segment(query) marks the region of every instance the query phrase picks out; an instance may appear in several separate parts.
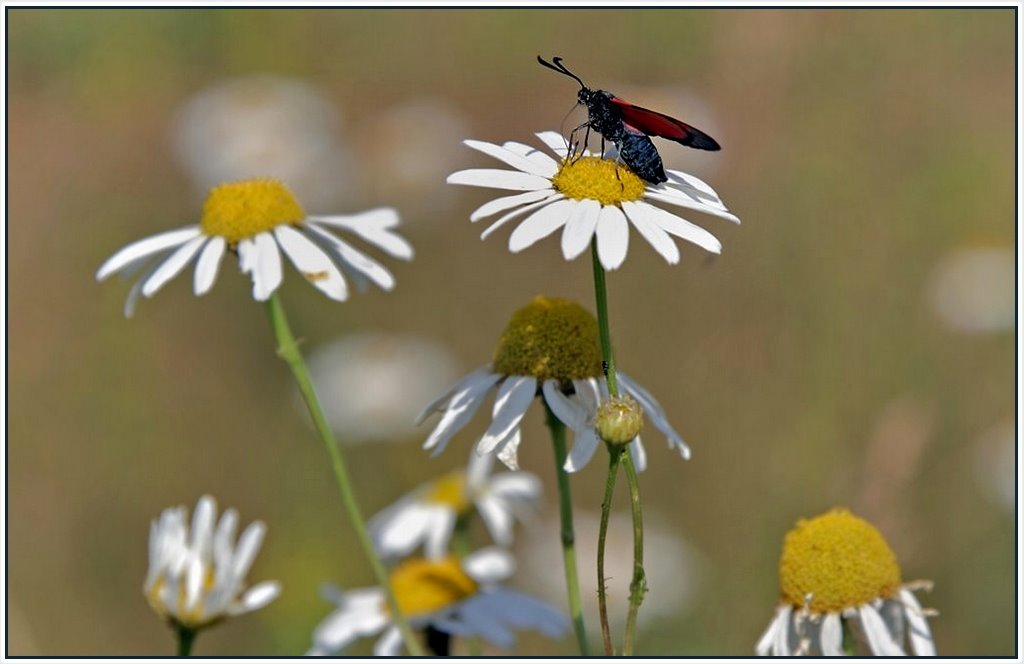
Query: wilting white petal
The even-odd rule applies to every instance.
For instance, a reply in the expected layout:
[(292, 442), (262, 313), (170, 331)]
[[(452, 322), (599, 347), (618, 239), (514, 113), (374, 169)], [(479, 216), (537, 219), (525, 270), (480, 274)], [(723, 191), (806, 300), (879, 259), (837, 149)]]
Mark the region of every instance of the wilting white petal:
[(479, 442), (476, 449), (478, 454), (486, 454), (491, 452), (507, 439), (518, 426), (536, 393), (536, 379), (530, 376), (509, 376), (499, 387), (493, 410), (493, 418), (490, 426)]
[(875, 608), (866, 604), (858, 608), (858, 614), (871, 651), (875, 656), (905, 656), (903, 649), (894, 641), (883, 620)]
[(845, 654), (842, 647), (842, 640), (843, 636), (840, 616), (836, 613), (827, 613), (822, 621), (820, 633), (821, 650), (823, 655), (828, 656), (842, 656)]
[(908, 622), (910, 643), (914, 654), (918, 656), (936, 656), (934, 641), (925, 615), (921, 606), (912, 592), (903, 588), (899, 592), (899, 598), (905, 607), (904, 615)]

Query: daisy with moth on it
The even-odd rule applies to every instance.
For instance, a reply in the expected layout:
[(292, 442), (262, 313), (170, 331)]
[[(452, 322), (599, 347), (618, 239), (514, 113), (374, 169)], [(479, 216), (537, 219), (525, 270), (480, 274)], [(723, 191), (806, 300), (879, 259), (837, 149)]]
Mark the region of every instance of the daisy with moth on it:
[[(490, 425), (475, 447), (477, 455), (493, 454), (512, 470), (518, 469), (518, 449), (521, 439), (520, 424), (535, 397), (540, 396), (551, 411), (574, 435), (574, 443), (564, 465), (566, 472), (577, 472), (590, 461), (601, 443), (594, 425), (598, 408), (609, 399), (604, 378), (597, 320), (575, 301), (538, 296), (528, 305), (515, 312), (501, 337), (492, 363), (469, 374), (423, 411), (421, 421), (434, 412), (441, 412), (441, 418), (422, 447), (436, 455), (443, 451), (452, 437), (470, 421), (492, 392), (496, 392)], [(685, 459), (690, 457), (690, 449), (669, 423), (662, 407), (649, 392), (631, 378), (618, 372), (621, 387), (642, 406), (645, 414), (667, 438), (669, 445)], [(646, 465), (646, 454), (639, 435), (627, 443), (637, 466), (642, 470)]]
[(837, 508), (812, 519), (803, 519), (786, 535), (779, 567), (781, 598), (773, 618), (756, 646), (757, 655), (792, 656), (796, 655), (841, 656), (856, 643), (847, 644), (844, 635), (848, 631), (872, 656), (906, 656), (906, 645), (916, 656), (934, 656), (936, 652), (927, 618), (937, 613), (931, 609), (923, 609), (913, 591), (932, 589), (931, 581), (903, 582), (896, 558), (886, 541), (875, 527), (844, 509)]
[[(568, 620), (560, 611), (542, 600), (504, 587), (501, 583), (513, 575), (516, 562), (509, 552), (490, 546), (460, 559), (451, 556), (434, 560), (417, 557), (407, 559), (390, 571), (390, 582), (402, 613), (406, 616), (412, 629), (423, 632), (428, 646), (436, 655), (450, 655), (452, 637), (476, 638), (502, 649), (514, 647), (516, 631), (536, 630), (551, 638), (561, 637), (568, 630)], [(402, 642), (379, 588), (365, 588), (345, 591), (329, 586), (323, 590), (324, 597), (338, 607), (313, 631), (313, 647), (305, 654), (317, 656), (336, 655), (359, 638), (380, 635), (373, 648), (374, 656), (396, 656), (400, 654)]]
[(333, 231), (345, 231), (397, 258), (412, 259), (413, 251), (408, 242), (393, 230), (400, 222), (394, 209), (381, 208), (353, 215), (308, 216), (285, 185), (274, 179), (251, 179), (221, 185), (211, 190), (204, 205), (201, 221), (197, 224), (161, 233), (127, 245), (105, 261), (95, 275), (99, 282), (118, 272), (126, 278), (140, 275), (128, 295), (124, 309), (126, 317), (132, 315), (139, 296), (150, 297), (195, 260), (193, 286), (196, 296), (206, 294), (214, 284), (225, 253), (237, 254), (241, 271), (252, 276), (254, 298), (258, 301), (267, 301), (283, 281), (282, 252), (308, 282), (334, 301), (345, 301), (349, 293), (346, 274), (362, 289), (371, 283), (390, 291), (395, 283), (392, 274), (378, 262), (336, 235)]
[(741, 221), (728, 210), (715, 191), (700, 179), (680, 171), (666, 170), (668, 181), (657, 185), (645, 182), (630, 170), (613, 159), (603, 159), (586, 152), (569, 160), (565, 139), (559, 133), (548, 131), (536, 134), (556, 157), (528, 145), (510, 141), (500, 145), (474, 140), (465, 141), (466, 145), (501, 161), (516, 170), (482, 168), (458, 171), (447, 178), (449, 183), (523, 192), (495, 199), (479, 207), (469, 218), (473, 222), (501, 214), (481, 235), (484, 239), (503, 226), (524, 216), (510, 236), (509, 248), (514, 254), (561, 229), (561, 250), (566, 260), (572, 260), (584, 252), (596, 237), (598, 255), (604, 268), (610, 271), (620, 267), (627, 255), (631, 225), (669, 264), (677, 264), (681, 257), (672, 236), (688, 241), (712, 253), (721, 253), (722, 245), (713, 234), (665, 208), (676, 208), (703, 213), (736, 223)]
[(534, 474), (522, 471), (492, 474), (494, 456), (471, 454), (467, 469), (451, 472), (421, 486), (375, 516), (368, 523), (370, 534), (379, 553), (386, 559), (406, 556), (422, 544), (426, 558), (437, 559), (445, 555), (458, 522), (478, 514), (495, 543), (504, 547), (512, 545), (514, 521), (537, 509), (541, 493), (541, 483)]

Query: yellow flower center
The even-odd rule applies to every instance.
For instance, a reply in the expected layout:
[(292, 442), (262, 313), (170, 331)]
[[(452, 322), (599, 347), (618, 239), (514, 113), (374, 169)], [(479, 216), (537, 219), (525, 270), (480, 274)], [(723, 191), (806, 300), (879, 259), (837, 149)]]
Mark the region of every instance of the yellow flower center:
[(880, 533), (875, 527), (844, 509), (836, 508), (827, 513), (809, 520), (800, 519), (796, 527), (786, 535), (780, 565), (780, 582), (783, 601), (798, 607), (804, 606), (807, 595), (811, 595), (809, 609), (816, 613), (836, 612), (864, 604), (877, 598), (889, 598), (897, 592), (901, 584), (901, 573), (894, 554)]
[(528, 305), (515, 312), (501, 336), (494, 358), (494, 367), (497, 372), (508, 375), (531, 376), (544, 380), (553, 378), (562, 381), (599, 376), (602, 372), (602, 359), (597, 322), (593, 315), (571, 300), (538, 296)]
[(566, 160), (559, 171), (552, 179), (554, 188), (569, 198), (577, 200), (590, 199), (597, 200), (603, 205), (617, 205), (625, 201), (633, 201), (641, 199), (645, 191), (645, 183), (625, 165), (612, 160), (593, 157), (582, 157), (575, 160)]
[(422, 558), (409, 558), (393, 569), (390, 575), (390, 582), (400, 610), (405, 616), (413, 616), (435, 612), (460, 601), (476, 593), (477, 583), (463, 571), (457, 558), (450, 556), (440, 560), (429, 560)]
[(253, 179), (219, 185), (211, 190), (204, 204), (201, 225), (204, 235), (224, 237), (232, 247), (243, 239), (250, 238), (284, 224), (297, 224), (305, 220), (305, 213), (293, 195), (282, 182), (274, 179)]
[(431, 484), (429, 492), (426, 497), (427, 502), (449, 506), (458, 514), (464, 514), (469, 511), (471, 504), (466, 493), (466, 477), (464, 472), (454, 471), (440, 478)]

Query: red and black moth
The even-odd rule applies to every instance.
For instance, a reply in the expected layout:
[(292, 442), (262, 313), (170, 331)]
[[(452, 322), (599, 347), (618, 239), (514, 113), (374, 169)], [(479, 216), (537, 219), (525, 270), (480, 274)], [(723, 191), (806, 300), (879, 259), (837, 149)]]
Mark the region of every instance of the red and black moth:
[(688, 147), (712, 151), (720, 150), (720, 146), (712, 137), (690, 125), (667, 115), (634, 105), (605, 90), (591, 90), (574, 74), (563, 65), (561, 57), (553, 57), (553, 64), (537, 56), (540, 64), (572, 78), (579, 83), (578, 102), (588, 109), (588, 120), (573, 130), (570, 136), (571, 152), (577, 148), (574, 139), (578, 130), (587, 129), (583, 144), (587, 143), (591, 129), (617, 146), (619, 159), (644, 180), (656, 184), (667, 181), (661, 158), (649, 136), (655, 136), (674, 141)]

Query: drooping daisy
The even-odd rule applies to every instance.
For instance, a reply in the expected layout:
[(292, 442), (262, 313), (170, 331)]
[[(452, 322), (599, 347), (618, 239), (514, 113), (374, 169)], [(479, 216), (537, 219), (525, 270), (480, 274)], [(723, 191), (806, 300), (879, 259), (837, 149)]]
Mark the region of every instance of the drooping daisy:
[(935, 656), (935, 650), (927, 619), (935, 611), (922, 608), (912, 591), (931, 588), (931, 583), (922, 581), (903, 583), (899, 566), (891, 549), (875, 527), (845, 510), (837, 508), (812, 519), (798, 521), (797, 526), (786, 535), (780, 565), (780, 603), (770, 624), (756, 646), (757, 655), (809, 655), (844, 656), (844, 628), (865, 645), (871, 654), (882, 656), (906, 656), (905, 642), (917, 656)]
[(541, 132), (536, 135), (559, 159), (524, 144), (509, 142), (500, 145), (467, 139), (465, 144), (503, 162), (517, 170), (473, 169), (459, 171), (447, 177), (449, 183), (502, 189), (522, 192), (493, 200), (480, 207), (469, 216), (472, 223), (503, 212), (482, 234), (482, 240), (509, 222), (528, 214), (509, 237), (509, 250), (517, 253), (562, 228), (561, 247), (565, 260), (572, 260), (584, 252), (596, 234), (598, 255), (606, 270), (619, 268), (627, 255), (630, 223), (670, 265), (677, 263), (681, 255), (671, 235), (691, 242), (712, 253), (721, 253), (721, 244), (713, 234), (689, 221), (652, 203), (705, 213), (739, 223), (739, 218), (730, 213), (712, 188), (697, 178), (679, 171), (666, 170), (668, 181), (656, 186), (648, 184), (623, 165), (612, 159), (602, 159), (588, 154), (568, 160), (565, 139), (556, 132)]
[(496, 544), (509, 547), (513, 540), (513, 525), (516, 518), (522, 518), (527, 511), (536, 509), (541, 492), (541, 484), (536, 476), (527, 472), (507, 472), (491, 475), (494, 459), (493, 455), (479, 456), (471, 453), (468, 468), (449, 473), (418, 488), (372, 518), (368, 526), (378, 552), (385, 558), (406, 556), (422, 544), (427, 558), (437, 559), (445, 555), (457, 521), (475, 513), (479, 515)]
[(252, 274), (254, 299), (266, 301), (282, 282), (282, 251), (306, 280), (333, 300), (344, 301), (348, 296), (345, 272), (362, 288), (371, 282), (386, 290), (393, 288), (394, 280), (389, 271), (376, 261), (328, 231), (325, 227), (348, 231), (397, 258), (411, 259), (413, 252), (409, 243), (392, 230), (400, 221), (393, 209), (382, 208), (348, 216), (307, 216), (295, 198), (282, 182), (271, 179), (253, 179), (221, 185), (212, 189), (205, 203), (200, 223), (160, 234), (132, 243), (116, 253), (99, 268), (96, 277), (100, 281), (117, 272), (128, 278), (141, 272), (141, 276), (129, 293), (125, 306), (125, 316), (131, 316), (139, 295), (150, 297), (195, 259), (194, 293), (201, 296), (212, 288), (223, 256), (228, 252), (237, 254), (242, 273)]
[[(569, 622), (563, 614), (546, 602), (501, 586), (500, 582), (511, 576), (515, 568), (515, 562), (510, 553), (492, 547), (478, 551), (461, 559), (448, 557), (437, 560), (411, 557), (393, 569), (389, 579), (400, 609), (413, 629), (424, 630), (432, 650), (447, 656), (450, 637), (478, 638), (500, 648), (511, 648), (515, 642), (515, 631), (537, 630), (552, 638), (560, 637), (568, 630)], [(330, 586), (324, 590), (325, 598), (339, 607), (314, 629), (312, 647), (306, 655), (326, 656), (336, 654), (357, 639), (383, 633), (374, 646), (376, 656), (394, 656), (400, 653), (402, 639), (388, 612), (383, 591), (379, 588), (365, 588), (344, 592)]]
[[(456, 433), (464, 427), (483, 404), (492, 390), (496, 391), (491, 424), (475, 447), (478, 455), (495, 454), (509, 469), (518, 470), (517, 450), (520, 443), (520, 424), (535, 396), (541, 395), (556, 417), (574, 432), (574, 443), (565, 464), (567, 472), (579, 471), (591, 458), (600, 444), (593, 422), (597, 409), (608, 397), (603, 371), (597, 322), (592, 314), (571, 300), (538, 296), (530, 304), (515, 312), (501, 337), (492, 363), (468, 374), (443, 396), (425, 408), (420, 417), (420, 422), (433, 412), (440, 411), (443, 415), (423, 446), (435, 455), (440, 453)], [(645, 414), (668, 439), (669, 445), (687, 459), (690, 455), (689, 448), (668, 422), (663, 410), (650, 393), (622, 372), (617, 372), (619, 386), (642, 406)], [(638, 470), (646, 468), (646, 454), (638, 435), (629, 445)]]
[(216, 524), (216, 503), (211, 496), (203, 496), (198, 502), (189, 532), (187, 525), (187, 509), (183, 506), (164, 510), (159, 519), (151, 522), (149, 548), (149, 569), (144, 585), (144, 595), (156, 613), (173, 625), (195, 631), (221, 621), (228, 617), (245, 613), (264, 607), (280, 594), (280, 584), (275, 581), (264, 581), (246, 589), (246, 577), (259, 549), (266, 530), (262, 522), (256, 521), (247, 527), (236, 544), (235, 539), (239, 516), (234, 509), (227, 509)]

